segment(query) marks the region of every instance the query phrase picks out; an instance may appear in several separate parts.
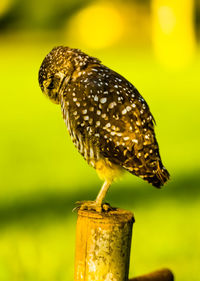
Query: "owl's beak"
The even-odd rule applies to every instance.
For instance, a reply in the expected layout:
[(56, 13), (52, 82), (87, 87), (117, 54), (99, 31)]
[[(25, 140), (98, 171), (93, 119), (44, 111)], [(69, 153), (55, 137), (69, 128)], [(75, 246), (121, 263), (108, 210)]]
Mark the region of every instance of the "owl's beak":
[(59, 95), (63, 94), (64, 90), (65, 90), (70, 79), (70, 76), (65, 77), (65, 74), (63, 78), (62, 78), (60, 86), (58, 91)]

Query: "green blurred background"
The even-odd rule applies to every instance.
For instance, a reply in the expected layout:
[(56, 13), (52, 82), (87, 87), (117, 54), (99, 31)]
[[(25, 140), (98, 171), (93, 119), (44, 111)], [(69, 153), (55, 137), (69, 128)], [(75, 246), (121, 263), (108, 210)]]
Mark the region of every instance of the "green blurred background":
[(161, 190), (157, 190), (141, 180), (127, 173), (123, 179), (113, 184), (106, 199), (113, 205), (128, 209), (134, 212), (136, 220), (134, 227), (130, 271), (130, 276), (140, 275), (162, 267), (168, 267), (175, 273), (177, 281), (195, 281), (200, 280), (199, 268), (200, 264), (200, 172), (199, 149), (200, 139), (199, 124), (200, 78), (200, 52), (199, 48), (200, 28), (200, 2), (192, 0), (99, 1), (73, 0), (0, 0), (0, 79), (1, 83), (0, 116), (0, 281), (16, 280), (29, 281), (68, 281), (73, 279), (76, 213), (71, 213), (75, 202), (81, 200), (94, 199), (102, 183), (98, 178), (95, 171), (87, 165), (72, 144), (61, 115), (60, 107), (52, 103), (42, 95), (38, 82), (38, 71), (43, 58), (54, 46), (63, 45), (79, 48), (89, 54), (101, 59), (103, 63), (123, 75), (136, 86), (149, 104), (157, 123), (156, 131), (163, 161), (171, 174), (171, 181)]

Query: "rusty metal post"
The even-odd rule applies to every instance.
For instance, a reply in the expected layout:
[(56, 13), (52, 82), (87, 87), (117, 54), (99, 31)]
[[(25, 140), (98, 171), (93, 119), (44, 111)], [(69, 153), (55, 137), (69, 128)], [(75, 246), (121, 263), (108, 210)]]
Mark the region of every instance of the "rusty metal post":
[(125, 210), (117, 209), (104, 213), (100, 213), (84, 210), (79, 210), (78, 215), (76, 235), (75, 271), (74, 281), (128, 281), (129, 264), (132, 232), (132, 227), (134, 220), (133, 214)]
[(172, 272), (168, 269), (162, 269), (157, 271), (156, 271), (145, 275), (130, 279), (129, 281), (174, 281), (174, 277)]

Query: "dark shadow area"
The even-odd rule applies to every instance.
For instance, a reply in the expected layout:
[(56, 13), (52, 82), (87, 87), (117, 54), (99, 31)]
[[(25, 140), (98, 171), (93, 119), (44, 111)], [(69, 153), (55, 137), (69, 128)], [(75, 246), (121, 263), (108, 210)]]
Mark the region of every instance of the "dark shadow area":
[[(45, 218), (52, 218), (52, 216), (57, 219), (67, 217), (72, 215), (72, 210), (75, 206), (75, 202), (81, 200), (91, 200), (95, 198), (97, 194), (97, 189), (84, 184), (79, 191), (72, 193), (56, 193), (56, 187), (55, 189), (55, 193), (42, 193), (30, 194), (28, 198), (19, 199), (9, 204), (6, 202), (0, 206), (0, 228), (13, 223), (20, 223), (31, 224), (37, 220), (37, 224), (44, 223)], [(200, 195), (200, 174), (192, 174), (180, 178), (170, 182), (167, 186), (160, 190), (154, 188), (150, 185), (138, 181), (136, 184), (125, 186), (121, 181), (121, 187), (113, 185), (106, 199), (114, 206), (119, 206), (123, 208), (123, 204), (131, 208), (141, 204), (145, 206), (148, 204), (156, 204), (156, 202), (161, 202), (171, 198), (178, 202), (189, 203), (194, 202)]]

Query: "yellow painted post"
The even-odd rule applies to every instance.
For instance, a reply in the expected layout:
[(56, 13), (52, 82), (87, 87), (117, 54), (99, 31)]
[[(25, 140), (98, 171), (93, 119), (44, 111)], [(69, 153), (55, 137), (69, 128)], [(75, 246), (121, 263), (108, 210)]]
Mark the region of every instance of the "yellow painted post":
[(75, 271), (74, 281), (128, 281), (129, 264), (132, 232), (132, 227), (134, 220), (133, 214), (128, 211), (120, 209), (116, 209), (102, 213), (98, 213), (93, 211), (81, 210), (78, 211), (78, 215), (76, 235)]

